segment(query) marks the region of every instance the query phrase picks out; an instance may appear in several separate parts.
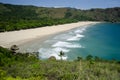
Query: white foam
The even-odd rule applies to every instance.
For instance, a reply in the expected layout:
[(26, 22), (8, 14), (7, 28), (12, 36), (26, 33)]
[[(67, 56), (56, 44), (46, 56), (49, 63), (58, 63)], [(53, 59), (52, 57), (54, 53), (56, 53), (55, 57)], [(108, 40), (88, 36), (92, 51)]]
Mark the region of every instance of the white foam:
[(50, 53), (51, 53), (53, 52), (49, 49), (41, 48), (41, 50), (40, 48), (38, 52), (40, 53), (39, 56), (44, 59), (49, 58), (50, 57)]
[(56, 42), (53, 46), (52, 44), (52, 47), (60, 47), (73, 48), (81, 48), (82, 46), (78, 44), (74, 44), (67, 42), (60, 41)]
[(86, 27), (82, 28), (80, 28), (73, 32), (76, 33), (83, 33), (86, 29)]
[(84, 31), (86, 30), (86, 29), (85, 27), (80, 30)]
[[(60, 60), (62, 58), (59, 56), (59, 52), (62, 50), (54, 49), (42, 48), (40, 49), (39, 50), (39, 54), (40, 52), (39, 56), (43, 59), (47, 59), (52, 56), (53, 56), (58, 60)], [(68, 59), (67, 58), (67, 56), (63, 56), (62, 59), (64, 60)], [(65, 50), (62, 49), (64, 53)], [(59, 49), (60, 49), (60, 48), (59, 47)]]
[(84, 37), (84, 35), (76, 34), (76, 37)]
[(82, 33), (84, 31), (80, 30), (76, 30), (75, 33)]
[[(62, 58), (57, 54), (51, 54), (51, 56), (53, 56), (58, 60), (60, 60)], [(67, 58), (67, 56), (62, 56), (63, 61), (64, 60), (68, 59)]]
[[(48, 45), (44, 45), (44, 47), (40, 49), (39, 50), (40, 56), (39, 54), (40, 58), (44, 59), (48, 59), (49, 57), (53, 56), (58, 60), (60, 60), (61, 59), (59, 55), (60, 51), (62, 51), (66, 53), (67, 53), (71, 50), (68, 48), (85, 48), (81, 46), (81, 45), (74, 42), (74, 43), (71, 41), (76, 41), (81, 39), (81, 38), (85, 36), (81, 34), (82, 32), (86, 30), (86, 28), (80, 28), (76, 30), (72, 30), (68, 32), (58, 35), (57, 35), (51, 39), (50, 40), (46, 40), (45, 43), (46, 44)], [(67, 56), (63, 56), (62, 59), (66, 60), (68, 57)]]
[(77, 37), (72, 37), (66, 40), (69, 41), (77, 41), (81, 39)]
[(84, 35), (76, 34), (76, 36), (72, 37), (67, 39), (67, 41), (77, 41), (81, 39), (83, 36), (84, 38)]
[(65, 48), (57, 47), (53, 49), (55, 50), (54, 51), (58, 52), (63, 51), (63, 52), (67, 52), (71, 51)]

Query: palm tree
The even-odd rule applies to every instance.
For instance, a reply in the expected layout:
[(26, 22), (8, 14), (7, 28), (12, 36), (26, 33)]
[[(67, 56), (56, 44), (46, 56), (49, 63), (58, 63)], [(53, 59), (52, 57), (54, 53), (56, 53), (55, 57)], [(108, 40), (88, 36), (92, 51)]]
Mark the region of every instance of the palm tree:
[(10, 48), (13, 53), (16, 53), (17, 49), (18, 51), (19, 49), (17, 45), (12, 45), (11, 48)]
[(78, 61), (82, 60), (82, 57), (79, 57), (78, 55), (77, 60)]
[(61, 50), (59, 56), (61, 57), (61, 61), (63, 56), (64, 56), (64, 52), (62, 51)]

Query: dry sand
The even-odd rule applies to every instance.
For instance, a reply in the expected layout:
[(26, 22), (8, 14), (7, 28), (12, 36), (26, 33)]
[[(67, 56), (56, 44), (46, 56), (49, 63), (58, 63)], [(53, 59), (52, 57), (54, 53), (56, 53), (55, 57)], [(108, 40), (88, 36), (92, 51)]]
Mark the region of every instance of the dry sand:
[(49, 26), (40, 28), (30, 29), (17, 31), (7, 32), (0, 33), (0, 46), (2, 46), (8, 48), (12, 45), (16, 44), (17, 45), (23, 44), (29, 41), (36, 40), (34, 39), (40, 38), (44, 38), (42, 37), (46, 36), (62, 32), (73, 29), (74, 28), (80, 27), (84, 27), (84, 25), (87, 25), (99, 23), (100, 22), (96, 22), (84, 21), (85, 22), (80, 22), (67, 24), (59, 25)]

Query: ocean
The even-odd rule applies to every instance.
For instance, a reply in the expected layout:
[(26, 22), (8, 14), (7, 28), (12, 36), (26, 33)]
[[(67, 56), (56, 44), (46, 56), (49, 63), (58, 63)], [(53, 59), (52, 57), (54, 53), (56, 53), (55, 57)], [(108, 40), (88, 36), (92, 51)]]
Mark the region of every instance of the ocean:
[(55, 35), (48, 38), (48, 39), (41, 43), (34, 43), (37, 45), (33, 45), (32, 43), (32, 47), (28, 48), (28, 50), (36, 49), (37, 51), (35, 52), (39, 52), (39, 58), (42, 59), (47, 59), (51, 56), (55, 56), (57, 58), (55, 59), (60, 59), (59, 52), (62, 51), (66, 54), (63, 57), (64, 60), (73, 60), (77, 59), (78, 56), (81, 57), (85, 58), (88, 55), (97, 56), (103, 59), (108, 60), (117, 59), (115, 60), (120, 60), (120, 23), (100, 23), (98, 24), (97, 24), (86, 26), (81, 27), (77, 28), (61, 33)]

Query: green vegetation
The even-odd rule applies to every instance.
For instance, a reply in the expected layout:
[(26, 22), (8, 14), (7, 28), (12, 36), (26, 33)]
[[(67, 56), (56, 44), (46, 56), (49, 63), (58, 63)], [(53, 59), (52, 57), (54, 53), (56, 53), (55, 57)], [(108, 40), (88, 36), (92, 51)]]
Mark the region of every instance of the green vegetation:
[[(62, 60), (62, 56), (64, 56), (64, 52), (61, 51), (59, 56), (61, 57), (61, 61), (57, 60), (56, 60), (54, 56), (51, 57), (47, 60), (39, 60), (37, 54), (27, 53), (16, 53), (16, 52), (19, 48), (15, 45), (13, 45), (10, 50), (0, 47), (0, 80), (119, 80), (120, 72), (120, 62), (114, 60), (110, 61), (103, 60), (98, 57), (94, 57), (90, 55), (87, 56), (86, 59), (82, 59), (82, 57), (76, 57), (78, 58), (74, 61), (64, 61)], [(4, 4), (0, 3), (0, 32), (18, 30), (24, 29), (41, 27), (67, 23), (75, 22), (80, 21), (89, 21), (87, 20), (94, 21), (103, 21), (116, 22), (120, 22), (120, 8), (117, 7), (115, 8), (100, 9), (82, 10), (71, 8), (48, 8), (42, 7), (28, 6), (16, 5)]]
[(89, 55), (85, 58), (87, 59), (83, 59), (80, 57), (78, 57), (78, 59), (74, 61), (63, 61), (56, 60), (52, 57), (51, 59), (47, 60), (40, 60), (37, 58), (35, 57), (38, 55), (28, 54), (30, 53), (21, 54), (23, 53), (12, 54), (12, 51), (9, 50), (4, 48), (0, 47), (0, 79), (3, 80), (119, 80), (120, 72), (120, 63), (116, 61), (106, 61), (101, 59), (97, 57), (94, 58), (93, 56)]
[(62, 51), (61, 50), (59, 55), (61, 58), (62, 61), (62, 57), (66, 54)]
[(17, 45), (12, 45), (10, 49), (12, 52), (12, 53), (16, 53), (17, 49), (18, 51), (19, 49)]
[(55, 25), (60, 24), (70, 23), (80, 21), (101, 21), (116, 22), (120, 22), (120, 8), (118, 7), (114, 8), (100, 9), (83, 10), (76, 9), (72, 8), (50, 8), (40, 7), (30, 6), (16, 5), (6, 4), (0, 3), (0, 32), (9, 31), (25, 29), (31, 28), (35, 28), (39, 27)]

